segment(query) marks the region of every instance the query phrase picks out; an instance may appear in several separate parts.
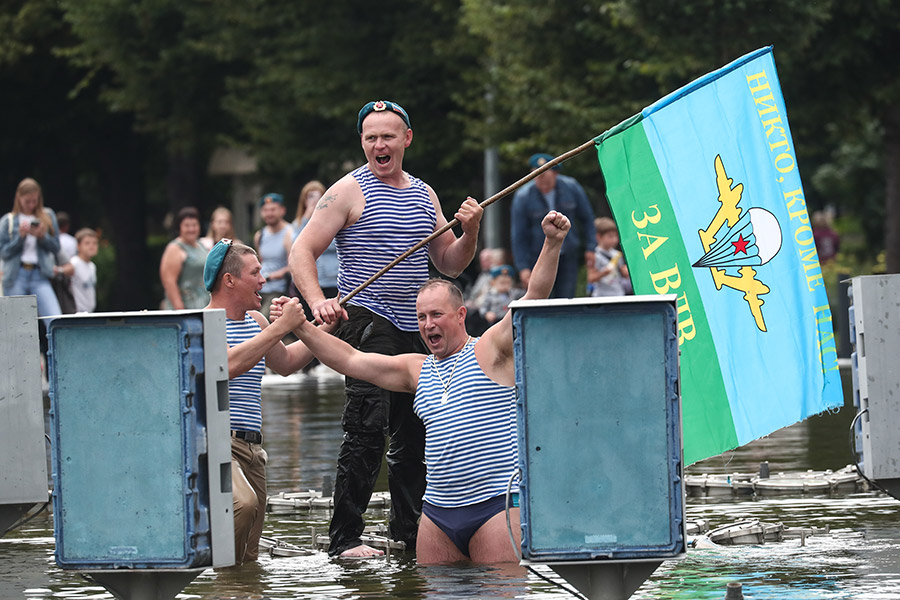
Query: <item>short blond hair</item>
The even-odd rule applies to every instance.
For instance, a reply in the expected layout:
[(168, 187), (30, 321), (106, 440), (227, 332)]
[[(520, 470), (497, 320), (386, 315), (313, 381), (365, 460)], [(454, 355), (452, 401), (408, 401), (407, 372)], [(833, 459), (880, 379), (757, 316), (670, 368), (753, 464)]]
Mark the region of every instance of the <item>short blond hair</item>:
[(99, 236), (97, 232), (90, 228), (83, 228), (78, 230), (74, 237), (79, 244), (83, 239), (89, 237), (93, 237), (99, 240)]
[(440, 278), (430, 278), (420, 287), (417, 293), (417, 296), (421, 294), (426, 290), (435, 287), (440, 287), (446, 289), (450, 298), (454, 308), (458, 308), (464, 305), (463, 295), (460, 289), (451, 281)]
[(616, 224), (614, 220), (608, 217), (600, 217), (595, 219), (594, 224), (597, 235), (603, 235), (610, 232), (618, 232)]

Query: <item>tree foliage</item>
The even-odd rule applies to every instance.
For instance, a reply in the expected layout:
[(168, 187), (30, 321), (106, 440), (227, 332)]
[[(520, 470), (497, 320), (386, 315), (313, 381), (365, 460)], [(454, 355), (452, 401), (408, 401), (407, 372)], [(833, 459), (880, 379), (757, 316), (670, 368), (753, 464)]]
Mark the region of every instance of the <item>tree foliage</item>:
[[(106, 226), (117, 252), (117, 290), (128, 291), (108, 309), (152, 307), (147, 280), (155, 278), (155, 259), (146, 246), (147, 226), (158, 232), (163, 212), (188, 203), (207, 209), (221, 202), (221, 184), (204, 173), (210, 154), (218, 144), (242, 148), (259, 159), (259, 182), (292, 198), (305, 181), (315, 177), (329, 183), (363, 160), (354, 126), (358, 109), (371, 99), (394, 99), (410, 111), (415, 137), (405, 162), (409, 170), (434, 185), (450, 214), (467, 194), (479, 196), (484, 148), (499, 148), (504, 182), (524, 176), (526, 158), (537, 150), (560, 154), (599, 134), (675, 88), (758, 47), (773, 43), (811, 209), (829, 205), (858, 215), (876, 254), (885, 240), (889, 270), (900, 270), (900, 164), (900, 6), (889, 0), (856, 3), (785, 1), (773, 4), (741, 0), (548, 0), (539, 4), (526, 0), (402, 0), (370, 6), (300, 0), (204, 0), (186, 3), (173, 0), (11, 0), (0, 6), (0, 82), (2, 182), (9, 195), (20, 178), (35, 175), (44, 185), (49, 205), (74, 212), (77, 224)], [(588, 152), (563, 167), (581, 180), (602, 211), (602, 177)]]

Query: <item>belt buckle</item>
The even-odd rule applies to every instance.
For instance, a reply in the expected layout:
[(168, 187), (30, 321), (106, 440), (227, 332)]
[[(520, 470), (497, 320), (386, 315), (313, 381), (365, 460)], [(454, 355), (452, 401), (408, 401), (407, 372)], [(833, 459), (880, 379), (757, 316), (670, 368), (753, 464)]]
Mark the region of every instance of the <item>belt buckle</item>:
[(231, 430), (231, 437), (234, 438), (243, 440), (251, 444), (261, 444), (263, 437), (261, 432), (251, 431), (239, 431)]

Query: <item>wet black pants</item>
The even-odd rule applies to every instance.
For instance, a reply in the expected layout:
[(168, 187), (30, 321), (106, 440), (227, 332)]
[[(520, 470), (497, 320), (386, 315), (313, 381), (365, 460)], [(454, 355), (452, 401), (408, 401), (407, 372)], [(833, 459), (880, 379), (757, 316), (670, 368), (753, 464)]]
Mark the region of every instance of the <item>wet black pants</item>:
[[(346, 382), (346, 399), (342, 419), (344, 434), (338, 458), (334, 490), (334, 511), (329, 531), (330, 539), (329, 554), (336, 555), (359, 544), (364, 525), (362, 514), (366, 510), (380, 470), (386, 435), (390, 437), (387, 455), (389, 491), (391, 495), (390, 532), (393, 539), (406, 542), (408, 549), (414, 549), (425, 484), (424, 446), (425, 432), (423, 423), (412, 411), (413, 394), (389, 392), (364, 381), (347, 377)], [(349, 320), (342, 324), (337, 332), (338, 337), (362, 351), (393, 355), (412, 352), (428, 353), (417, 332), (401, 332), (389, 321), (361, 307), (347, 306)]]

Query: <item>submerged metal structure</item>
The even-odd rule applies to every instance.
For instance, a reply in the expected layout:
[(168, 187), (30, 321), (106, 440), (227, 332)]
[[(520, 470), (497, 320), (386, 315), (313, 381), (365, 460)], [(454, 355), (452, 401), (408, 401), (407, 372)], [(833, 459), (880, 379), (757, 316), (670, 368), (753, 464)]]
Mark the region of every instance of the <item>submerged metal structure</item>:
[(0, 297), (0, 354), (3, 358), (4, 367), (0, 373), (0, 437), (3, 441), (3, 460), (0, 466), (0, 537), (24, 517), (33, 506), (49, 501), (46, 446), (41, 385), (41, 369), (37, 317), (37, 302), (34, 296)]
[(897, 360), (900, 355), (900, 274), (853, 277), (848, 293), (851, 300), (850, 313), (850, 332), (853, 349), (851, 360), (853, 380), (853, 400), (858, 412), (853, 424), (858, 469), (864, 476), (893, 497), (900, 499), (900, 371), (897, 367)]
[(674, 295), (512, 302), (517, 398), (522, 564), (546, 564), (591, 599), (610, 600), (628, 599), (664, 559), (681, 558), (686, 550), (678, 349), (678, 315)]

